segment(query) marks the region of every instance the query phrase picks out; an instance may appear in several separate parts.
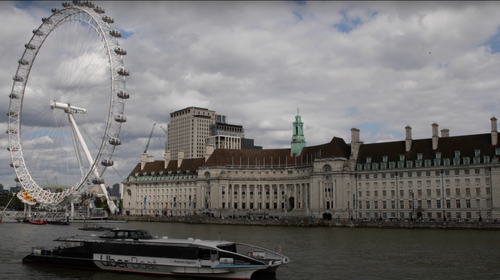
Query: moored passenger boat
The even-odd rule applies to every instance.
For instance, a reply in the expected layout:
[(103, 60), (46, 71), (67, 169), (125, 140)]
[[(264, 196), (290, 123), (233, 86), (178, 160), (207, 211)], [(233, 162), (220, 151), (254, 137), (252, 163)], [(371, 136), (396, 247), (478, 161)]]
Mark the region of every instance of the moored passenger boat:
[(61, 237), (55, 240), (63, 243), (60, 247), (49, 249), (39, 247), (33, 248), (32, 253), (23, 258), (23, 263), (73, 267), (121, 272), (143, 273), (147, 274), (207, 277), (225, 279), (250, 279), (255, 272), (275, 273), (278, 267), (289, 262), (289, 259), (280, 253), (253, 245), (226, 241), (213, 241), (194, 239), (170, 239), (166, 237), (160, 238), (152, 237), (146, 230), (113, 229), (101, 236), (83, 236)]

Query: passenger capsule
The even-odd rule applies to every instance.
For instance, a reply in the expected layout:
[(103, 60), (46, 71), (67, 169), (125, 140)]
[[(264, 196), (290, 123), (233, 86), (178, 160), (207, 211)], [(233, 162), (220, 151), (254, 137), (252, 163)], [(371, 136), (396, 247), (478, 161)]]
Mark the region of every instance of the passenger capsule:
[(11, 93), (9, 96), (10, 99), (19, 99), (19, 96), (17, 94)]
[(101, 164), (104, 166), (113, 166), (114, 162), (112, 160), (108, 160), (104, 159), (106, 160), (101, 161)]
[(121, 145), (121, 140), (117, 138), (110, 138), (108, 142), (112, 145), (119, 146), (117, 145)]
[(119, 54), (120, 55), (126, 55), (127, 53), (127, 51), (125, 49), (118, 47), (114, 49), (115, 53)]
[(114, 19), (112, 17), (105, 15), (107, 16), (103, 16), (102, 19), (103, 21), (109, 24), (112, 23), (114, 23)]
[(17, 117), (18, 114), (16, 112), (10, 111), (7, 113), (7, 116), (12, 117)]
[(5, 133), (10, 134), (17, 134), (17, 131), (13, 129), (9, 129), (5, 131), (7, 132)]
[(9, 146), (7, 149), (9, 151), (18, 151), (18, 148), (17, 147), (13, 147), (12, 150)]
[(36, 48), (34, 45), (30, 44), (25, 44), (25, 47), (26, 49), (35, 50)]
[(128, 99), (130, 97), (129, 94), (123, 91), (119, 91), (117, 94), (118, 97), (124, 99)]
[(129, 76), (129, 71), (125, 69), (121, 68), (116, 72), (120, 75), (125, 76)]
[(97, 178), (93, 178), (92, 181), (92, 183), (97, 184), (104, 184), (104, 180)]
[(18, 62), (19, 64), (24, 65), (29, 65), (29, 62), (28, 61), (23, 59), (19, 59)]
[(127, 118), (125, 116), (121, 115), (116, 115), (114, 118), (114, 120), (118, 122), (122, 122), (122, 123), (127, 121)]
[(14, 165), (17, 169), (19, 166), (20, 165), (15, 165), (12, 163), (10, 163), (10, 166), (14, 168)]
[(32, 31), (34, 35), (43, 36), (44, 35), (43, 31), (36, 29), (35, 29)]
[(110, 30), (110, 32), (109, 32), (111, 36), (116, 37), (121, 37), (121, 32), (117, 30)]
[(18, 82), (22, 82), (25, 80), (21, 77), (19, 76), (15, 76), (14, 75), (13, 80)]
[(51, 23), (51, 20), (49, 18), (43, 17), (42, 20), (42, 22), (47, 23)]
[(77, 6), (83, 6), (83, 5), (82, 1), (78, 0), (73, 0), (73, 4)]
[(101, 14), (105, 13), (105, 11), (102, 7), (96, 6), (94, 9), (95, 12)]
[(71, 3), (67, 2), (63, 2), (62, 5), (64, 8), (70, 7), (71, 5)]
[(50, 11), (52, 11), (52, 13), (57, 13), (59, 10), (60, 9), (54, 8)]
[(15, 182), (19, 182), (23, 180), (22, 179), (16, 178), (15, 177)]
[(95, 7), (94, 3), (90, 1), (84, 1), (84, 4), (86, 7), (93, 8)]

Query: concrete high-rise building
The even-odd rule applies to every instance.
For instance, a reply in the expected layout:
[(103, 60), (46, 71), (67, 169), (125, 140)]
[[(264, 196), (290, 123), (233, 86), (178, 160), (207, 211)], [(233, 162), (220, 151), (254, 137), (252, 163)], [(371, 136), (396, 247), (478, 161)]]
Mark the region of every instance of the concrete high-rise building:
[(216, 115), (216, 123), (210, 126), (210, 134), (211, 136), (206, 139), (206, 143), (212, 145), (216, 149), (220, 148), (225, 149), (242, 149), (242, 140), (245, 136), (243, 125), (229, 124), (227, 116), (221, 115)]
[(216, 114), (216, 112), (205, 108), (193, 107), (189, 107), (184, 109), (176, 111), (170, 114), (171, 118), (166, 133), (167, 135), (166, 148), (171, 160), (175, 160), (179, 159), (179, 155), (184, 159), (206, 157), (206, 146), (209, 145), (214, 149), (241, 149), (245, 147), (249, 149), (247, 144), (241, 145), (246, 140), (252, 140), (252, 146), (250, 149), (254, 148), (252, 139), (245, 139), (245, 132), (242, 125), (228, 123), (228, 117), (224, 115)]
[(210, 136), (210, 126), (216, 123), (216, 115), (214, 111), (205, 108), (193, 107), (188, 107), (184, 109), (176, 111), (170, 114), (170, 122), (168, 125), (166, 150), (171, 152), (172, 160), (177, 160), (179, 151), (184, 153), (184, 158), (200, 158), (205, 156), (205, 146), (206, 138)]

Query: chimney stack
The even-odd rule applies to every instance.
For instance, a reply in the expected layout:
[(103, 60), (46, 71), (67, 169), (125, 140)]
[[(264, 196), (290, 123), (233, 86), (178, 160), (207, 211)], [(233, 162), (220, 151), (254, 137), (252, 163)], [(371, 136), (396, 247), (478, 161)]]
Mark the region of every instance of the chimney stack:
[(205, 147), (205, 162), (207, 161), (210, 156), (211, 156), (214, 151), (214, 146), (213, 144), (209, 144), (207, 143)]
[(181, 168), (180, 167), (184, 158), (184, 153), (183, 151), (179, 151), (178, 153), (177, 164), (177, 168)]
[(444, 138), (449, 137), (449, 129), (444, 128), (444, 129), (441, 130), (441, 137)]
[(433, 150), (436, 150), (438, 147), (439, 138), (438, 133), (438, 124), (434, 123), (432, 125), (432, 146)]
[(169, 163), (171, 159), (171, 154), (170, 150), (167, 150), (164, 155), (164, 169), (167, 169)]
[(406, 148), (406, 152), (409, 152), (411, 150), (412, 140), (411, 129), (413, 129), (409, 126), (406, 126), (405, 129), (406, 133), (405, 144)]
[(360, 139), (359, 136), (360, 130), (356, 128), (352, 128), (351, 131), (351, 143), (358, 143)]
[(492, 145), (495, 146), (498, 144), (498, 136), (497, 123), (497, 119), (494, 117), (493, 117), (489, 120), (491, 120), (491, 133)]
[(147, 160), (148, 157), (146, 153), (143, 153), (141, 159), (141, 171), (143, 170), (146, 164)]

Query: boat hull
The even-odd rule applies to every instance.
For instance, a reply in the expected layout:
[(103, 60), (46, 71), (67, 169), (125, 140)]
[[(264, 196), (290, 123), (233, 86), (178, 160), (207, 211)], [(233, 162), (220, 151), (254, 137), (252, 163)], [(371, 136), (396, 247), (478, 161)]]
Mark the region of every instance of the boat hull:
[(264, 266), (257, 266), (253, 265), (245, 266), (229, 266), (221, 265), (213, 267), (200, 267), (198, 261), (194, 260), (183, 260), (163, 259), (140, 257), (95, 254), (91, 255), (88, 254), (75, 257), (53, 256), (51, 251), (44, 250), (40, 250), (40, 255), (36, 254), (31, 254), (22, 259), (22, 263), (27, 264), (45, 265), (54, 266), (87, 269), (121, 272), (162, 275), (170, 275), (196, 277), (224, 279), (250, 279), (253, 273), (259, 271), (272, 272), (273, 269), (269, 270)]

